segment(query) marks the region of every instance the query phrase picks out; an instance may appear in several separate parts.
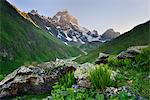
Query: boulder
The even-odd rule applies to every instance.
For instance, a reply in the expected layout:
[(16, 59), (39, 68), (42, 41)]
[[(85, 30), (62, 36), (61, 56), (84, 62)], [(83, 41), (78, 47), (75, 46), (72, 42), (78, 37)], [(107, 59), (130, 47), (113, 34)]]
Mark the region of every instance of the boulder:
[(67, 73), (72, 72), (76, 70), (76, 68), (71, 66), (70, 67), (60, 66), (56, 68), (51, 69), (51, 67), (49, 68), (52, 70), (50, 70), (49, 74), (45, 73), (44, 69), (40, 67), (42, 66), (41, 65), (35, 66), (31, 66), (31, 65), (29, 66), (21, 66), (21, 67), (17, 69), (13, 72), (5, 77), (5, 79), (0, 82), (0, 98), (4, 98), (10, 96), (15, 96), (25, 94), (33, 94), (46, 92), (50, 92), (52, 88), (52, 84), (53, 86), (55, 82), (57, 82), (60, 77)]
[(125, 51), (123, 51), (119, 54), (117, 56), (118, 59), (134, 59), (136, 55), (140, 54), (142, 49), (148, 47), (146, 46), (134, 46), (129, 48)]
[(87, 79), (78, 79), (77, 81), (77, 85), (84, 88), (90, 88), (91, 86), (91, 82)]
[(44, 77), (45, 75), (44, 70), (41, 69), (37, 67), (32, 66), (24, 67), (26, 66), (21, 66), (21, 67), (17, 69), (13, 72), (7, 76), (6, 75), (5, 79), (0, 82), (0, 98), (6, 97), (9, 96), (14, 96), (19, 95), (23, 93), (36, 93), (45, 91), (49, 91), (50, 89), (47, 88), (44, 83)]
[(86, 64), (79, 65), (81, 66), (77, 68), (74, 74), (74, 75), (77, 80), (77, 85), (81, 86), (79, 87), (90, 88), (91, 86), (91, 84), (89, 80), (88, 79), (90, 69), (94, 68), (95, 66), (93, 64), (89, 63), (84, 63)]
[(109, 54), (101, 53), (99, 53), (99, 56), (96, 61), (95, 64), (106, 64), (107, 63), (107, 59), (109, 56)]

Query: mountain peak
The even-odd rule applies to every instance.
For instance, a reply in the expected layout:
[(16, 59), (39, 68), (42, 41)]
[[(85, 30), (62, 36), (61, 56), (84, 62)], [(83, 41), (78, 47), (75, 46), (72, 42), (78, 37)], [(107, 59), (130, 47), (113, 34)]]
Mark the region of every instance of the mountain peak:
[(107, 30), (102, 34), (102, 38), (105, 39), (110, 40), (119, 36), (120, 34), (120, 32), (115, 32), (114, 29), (111, 28)]
[(62, 15), (60, 14), (64, 15), (69, 14), (69, 11), (66, 9), (58, 12), (57, 13), (56, 15)]
[(106, 32), (115, 32), (113, 28), (110, 28), (105, 31)]
[(70, 15), (68, 10), (66, 10), (62, 11), (57, 12), (56, 16), (55, 14), (54, 17), (52, 19), (55, 23), (60, 24), (60, 22), (63, 26), (67, 24), (71, 24), (70, 23), (74, 25), (79, 25), (77, 18), (71, 15)]

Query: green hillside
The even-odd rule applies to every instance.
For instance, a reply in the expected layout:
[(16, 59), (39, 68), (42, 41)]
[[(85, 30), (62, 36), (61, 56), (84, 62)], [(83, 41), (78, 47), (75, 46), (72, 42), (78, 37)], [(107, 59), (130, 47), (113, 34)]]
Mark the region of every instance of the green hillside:
[(65, 58), (79, 55), (81, 52), (77, 49), (76, 48), (67, 46), (59, 40), (42, 30), (33, 25), (32, 23), (24, 18), (17, 12), (15, 8), (6, 1), (5, 0), (1, 0), (0, 7), (0, 54), (0, 74), (7, 74), (9, 73), (21, 65), (27, 63), (36, 62), (40, 62), (44, 61), (53, 60), (56, 58)]
[(76, 60), (77, 62), (82, 63), (87, 62), (91, 62), (95, 61), (95, 60), (98, 56), (100, 52), (108, 53), (113, 54), (117, 54), (123, 50), (127, 49), (128, 47), (133, 46), (146, 45), (150, 44), (150, 21), (146, 21), (148, 22), (139, 25), (135, 27), (131, 30), (127, 32), (113, 40), (109, 42), (105, 43), (102, 45), (97, 49), (93, 50), (88, 53), (88, 55), (84, 56), (84, 55), (77, 59)]

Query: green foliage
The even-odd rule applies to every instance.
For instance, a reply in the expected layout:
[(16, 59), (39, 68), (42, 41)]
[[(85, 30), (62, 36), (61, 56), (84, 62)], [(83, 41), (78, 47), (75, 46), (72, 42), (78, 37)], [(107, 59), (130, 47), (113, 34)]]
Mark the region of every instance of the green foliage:
[(143, 49), (142, 53), (141, 53), (136, 57), (136, 61), (135, 61), (138, 67), (138, 69), (141, 69), (145, 71), (150, 71), (150, 47), (149, 47), (145, 49)]
[(127, 68), (132, 68), (133, 67), (132, 64), (132, 60), (131, 59), (127, 59), (121, 60), (111, 57), (109, 57), (108, 60), (108, 64), (110, 67), (114, 67)]
[(65, 87), (65, 88), (69, 87), (68, 88), (72, 86), (75, 82), (74, 73), (72, 72), (73, 73), (70, 72), (68, 73), (61, 78), (59, 79), (59, 83), (60, 85)]
[(136, 56), (135, 60), (127, 59), (122, 60), (111, 57), (108, 58), (108, 64), (110, 67), (121, 68), (127, 69), (128, 68), (132, 69), (137, 70), (149, 71), (150, 69), (150, 49), (148, 48), (147, 48), (143, 50), (140, 54)]
[(72, 88), (64, 88), (63, 86), (56, 84), (57, 85), (53, 86), (54, 90), (52, 90), (52, 99), (55, 100), (104, 100), (104, 95), (102, 94), (100, 94), (96, 91), (92, 89), (80, 88), (76, 89)]
[(104, 100), (104, 95), (102, 94), (97, 94), (96, 96), (96, 100)]
[(129, 97), (127, 92), (118, 92), (120, 93), (116, 96), (114, 96), (110, 97), (110, 100), (136, 100), (134, 96), (131, 96)]
[(150, 21), (146, 21), (148, 22), (139, 25), (135, 27), (131, 30), (125, 33), (109, 42), (106, 42), (103, 44), (98, 48), (94, 50), (88, 51), (90, 52), (86, 55), (83, 55), (75, 60), (79, 63), (91, 62), (94, 62), (97, 57), (98, 57), (100, 51), (101, 52), (102, 52), (110, 54), (117, 54), (124, 50), (125, 50), (130, 47), (133, 46), (146, 45), (150, 44), (149, 37), (150, 32), (149, 31), (149, 27)]
[(99, 65), (101, 66), (97, 66), (94, 70), (93, 68), (90, 72), (89, 79), (94, 87), (98, 89), (102, 89), (102, 90), (107, 86), (108, 86), (112, 85), (112, 81), (110, 77), (111, 76), (111, 72), (112, 72), (108, 67), (107, 65)]
[(128, 100), (129, 98), (128, 97), (128, 93), (126, 92), (120, 92), (119, 95), (120, 100)]
[[(22, 65), (26, 62), (33, 63), (31, 62), (36, 61), (38, 63), (45, 61), (54, 60), (56, 59), (54, 58), (66, 58), (74, 56), (78, 56), (81, 52), (77, 48), (69, 46), (67, 46), (58, 39), (52, 36), (48, 33), (34, 26), (32, 23), (21, 16), (12, 5), (9, 4), (6, 0), (2, 0), (0, 4), (1, 13), (0, 18), (1, 19), (0, 22), (0, 48), (2, 48), (2, 50), (0, 52), (0, 60), (1, 58), (0, 67), (0, 74), (7, 74), (11, 72), (17, 68)], [(6, 52), (4, 53), (3, 53), (4, 51)], [(6, 53), (5, 57), (4, 55)]]
[(4, 75), (0, 75), (0, 81), (1, 81), (5, 78)]

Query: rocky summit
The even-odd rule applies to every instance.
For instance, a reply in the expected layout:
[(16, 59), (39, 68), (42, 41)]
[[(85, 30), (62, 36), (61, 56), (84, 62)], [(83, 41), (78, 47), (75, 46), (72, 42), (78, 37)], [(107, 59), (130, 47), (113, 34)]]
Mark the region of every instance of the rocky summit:
[(105, 32), (107, 33), (101, 36), (96, 29), (92, 31), (84, 27), (80, 26), (80, 24), (78, 20), (75, 16), (73, 16), (66, 10), (57, 12), (52, 18), (43, 16), (43, 15), (38, 14), (38, 11), (36, 10), (32, 10), (32, 11), (28, 13), (28, 14), (35, 23), (40, 27), (51, 34), (52, 35), (63, 41), (66, 45), (70, 44), (71, 45), (78, 45), (90, 43), (97, 42), (99, 43), (107, 41), (117, 37), (118, 35), (119, 37), (118, 32), (116, 33), (113, 31)]
[(110, 41), (110, 40), (115, 38), (119, 36), (121, 34), (119, 32), (115, 32), (113, 29), (109, 29), (105, 31), (102, 35), (102, 39), (106, 41)]

